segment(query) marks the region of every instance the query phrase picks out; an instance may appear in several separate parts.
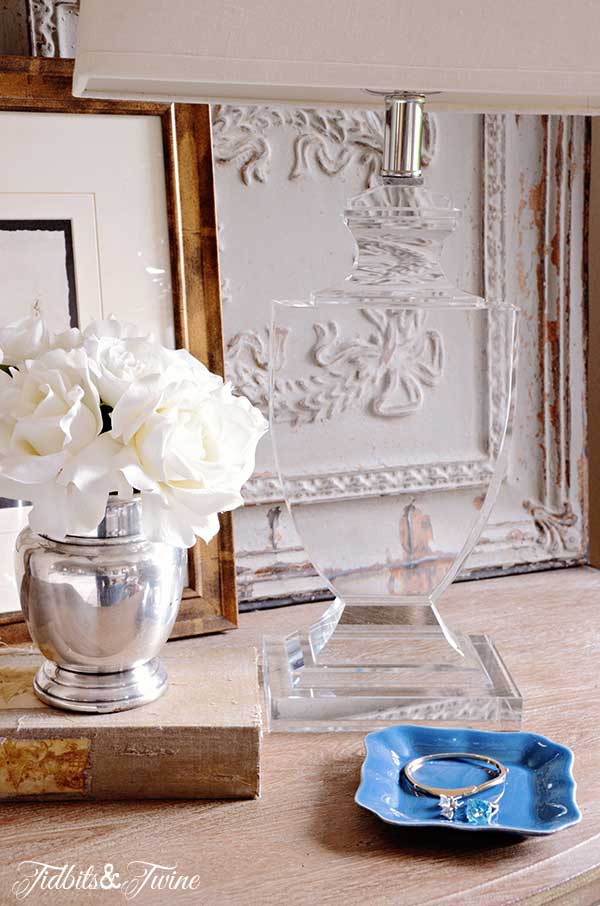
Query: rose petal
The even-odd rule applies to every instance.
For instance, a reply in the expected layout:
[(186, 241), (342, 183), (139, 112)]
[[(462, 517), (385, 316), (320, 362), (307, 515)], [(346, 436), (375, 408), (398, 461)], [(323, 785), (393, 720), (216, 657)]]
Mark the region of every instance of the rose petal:
[(57, 453), (45, 456), (33, 456), (21, 457), (5, 456), (0, 462), (0, 476), (24, 484), (37, 484), (47, 482), (55, 478), (65, 462), (68, 454), (64, 450)]
[(121, 398), (111, 414), (112, 432), (113, 436), (122, 439), (124, 443), (128, 444), (144, 422), (154, 411), (162, 396), (161, 379), (153, 376), (131, 385)]

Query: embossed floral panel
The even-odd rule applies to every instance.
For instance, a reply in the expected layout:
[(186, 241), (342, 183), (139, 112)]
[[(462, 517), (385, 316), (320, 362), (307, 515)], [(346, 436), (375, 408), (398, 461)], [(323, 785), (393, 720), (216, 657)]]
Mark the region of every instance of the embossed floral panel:
[[(468, 563), (468, 575), (531, 569), (581, 562), (587, 550), (585, 423), (585, 306), (583, 280), (586, 159), (586, 123), (581, 117), (439, 115), (428, 120), (425, 141), (426, 182), (432, 190), (450, 195), (464, 212), (461, 226), (447, 244), (443, 263), (450, 277), (468, 291), (517, 303), (522, 309), (516, 428), (508, 476), (487, 528)], [(310, 291), (338, 281), (350, 268), (354, 248), (340, 216), (348, 199), (373, 183), (381, 163), (382, 127), (377, 112), (251, 107), (218, 107), (213, 110), (214, 148), (220, 229), (224, 319), (229, 377), (239, 390), (267, 409), (268, 325), (271, 298), (306, 298)], [(353, 394), (368, 393), (378, 419), (411, 410), (433, 386), (443, 394), (468, 394), (468, 385), (445, 387), (444, 353), (429, 327), (410, 346), (402, 378), (390, 368), (384, 386), (370, 380), (370, 370), (385, 354), (385, 325), (373, 325), (368, 341), (358, 349), (340, 325), (323, 324), (319, 333), (300, 340), (313, 346), (316, 385), (290, 388), (284, 403), (291, 414), (308, 411), (326, 419), (328, 402), (338, 397), (352, 411)], [(297, 600), (327, 594), (290, 526), (274, 471), (271, 447), (264, 441), (256, 475), (245, 488), (247, 507), (236, 514), (236, 551), (241, 606), (266, 599)], [(36, 50), (43, 55), (73, 55), (78, 3), (74, 0), (29, 0)], [(369, 479), (353, 460), (351, 450), (339, 450), (339, 466), (357, 487)], [(319, 487), (320, 453), (317, 442), (302, 452), (303, 469)], [(450, 432), (449, 416), (441, 415), (439, 430)], [(398, 545), (407, 527), (398, 519)]]
[[(566, 117), (463, 116), (452, 114), (430, 118), (426, 139), (426, 182), (432, 189), (450, 194), (463, 212), (461, 225), (446, 247), (444, 265), (451, 278), (468, 291), (514, 302), (522, 308), (517, 421), (509, 474), (489, 524), (467, 565), (469, 575), (578, 562), (586, 553), (583, 374), (584, 304), (582, 280), (585, 165), (585, 120)], [(375, 113), (243, 110), (215, 109), (215, 145), (224, 284), (224, 317), (228, 348), (228, 373), (234, 384), (267, 409), (268, 328), (270, 298), (305, 298), (310, 291), (334, 283), (349, 270), (354, 249), (340, 217), (347, 199), (374, 181), (380, 159), (381, 125)], [(428, 388), (439, 387), (436, 398), (468, 402), (471, 386), (467, 374), (457, 386), (444, 384), (444, 351), (435, 332), (418, 325), (373, 324), (367, 338), (358, 342), (334, 321), (317, 326), (312, 337), (297, 338), (299, 343), (311, 342), (314, 367), (306, 386), (289, 386), (276, 405), (288, 410), (290, 418), (326, 420), (331, 406), (360, 410), (357, 401), (370, 394), (372, 411), (382, 420), (419, 408)], [(294, 536), (282, 504), (269, 448), (264, 444), (258, 473), (245, 489), (249, 506), (237, 519), (238, 582), (242, 599), (309, 596), (320, 589), (306, 556)], [(318, 439), (299, 452), (307, 478), (305, 493), (322, 494), (320, 472), (333, 464), (322, 463)], [(363, 487), (366, 498), (374, 492), (368, 470), (361, 469), (347, 447), (339, 451), (338, 469), (355, 490)], [(406, 357), (381, 369), (391, 338), (402, 329), (407, 337)], [(431, 427), (446, 434), (451, 447), (456, 423), (450, 406), (442, 407)], [(468, 443), (457, 455), (456, 489), (459, 493), (461, 469), (469, 468)], [(279, 344), (282, 357), (295, 347), (293, 336)], [(396, 545), (401, 545), (402, 525), (398, 519)], [(402, 429), (410, 431), (410, 418), (405, 419)]]

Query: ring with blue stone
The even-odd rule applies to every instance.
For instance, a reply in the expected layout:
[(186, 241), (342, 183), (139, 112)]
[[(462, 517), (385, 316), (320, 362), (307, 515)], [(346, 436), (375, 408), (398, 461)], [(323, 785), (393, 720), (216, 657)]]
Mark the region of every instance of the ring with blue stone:
[[(427, 755), (413, 759), (404, 766), (403, 773), (415, 792), (422, 792), (437, 799), (441, 816), (453, 822), (458, 811), (465, 805), (465, 818), (468, 823), (474, 825), (489, 825), (499, 809), (498, 802), (480, 798), (472, 798), (476, 794), (505, 783), (508, 770), (502, 763), (490, 756), (473, 753), (455, 752), (446, 752)], [(433, 761), (457, 761), (455, 760), (483, 762), (492, 776), (482, 783), (458, 788), (444, 788), (429, 786), (418, 781), (414, 775), (425, 763)]]
[(484, 826), (489, 825), (499, 809), (499, 803), (477, 798), (472, 798), (467, 801), (466, 806), (466, 816), (467, 822), (473, 825)]

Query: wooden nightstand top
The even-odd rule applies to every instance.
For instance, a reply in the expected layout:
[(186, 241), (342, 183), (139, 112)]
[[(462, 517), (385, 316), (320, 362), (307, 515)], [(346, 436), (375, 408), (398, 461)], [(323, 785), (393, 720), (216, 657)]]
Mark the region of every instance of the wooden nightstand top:
[[(131, 860), (143, 860), (177, 868), (178, 872), (203, 878), (199, 891), (144, 891), (138, 899), (145, 904), (228, 904), (278, 906), (285, 904), (393, 904), (397, 906), (452, 906), (562, 903), (571, 906), (595, 906), (600, 900), (600, 572), (584, 568), (457, 584), (451, 588), (441, 610), (455, 627), (491, 634), (526, 700), (523, 728), (547, 735), (573, 748), (582, 823), (551, 837), (522, 840), (394, 829), (353, 804), (364, 749), (359, 734), (271, 735), (264, 739), (261, 800), (232, 802), (6, 804), (1, 813), (0, 903), (11, 903), (18, 862), (29, 859), (84, 868), (110, 863), (125, 877)], [(263, 633), (284, 634), (310, 622), (324, 610), (324, 604), (242, 614), (238, 632), (170, 643), (168, 652), (202, 652), (217, 646), (260, 646)], [(119, 892), (78, 892), (76, 904), (119, 903)], [(67, 891), (36, 891), (36, 903), (58, 906), (75, 902)]]

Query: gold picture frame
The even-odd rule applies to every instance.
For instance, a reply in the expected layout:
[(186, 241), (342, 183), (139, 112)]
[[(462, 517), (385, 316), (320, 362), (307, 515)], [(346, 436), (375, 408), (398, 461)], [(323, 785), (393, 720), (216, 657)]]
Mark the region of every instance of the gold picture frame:
[[(166, 199), (170, 244), (171, 277), (176, 345), (186, 348), (212, 371), (223, 375), (224, 365), (217, 238), (209, 106), (203, 105), (169, 104), (87, 100), (72, 98), (73, 61), (0, 55), (0, 111), (154, 116), (160, 118), (165, 166)], [(231, 629), (238, 625), (231, 513), (221, 514), (221, 531), (208, 545), (199, 540), (189, 553), (188, 582), (171, 639)], [(0, 640), (5, 643), (16, 643), (29, 638), (21, 612), (0, 613)]]

